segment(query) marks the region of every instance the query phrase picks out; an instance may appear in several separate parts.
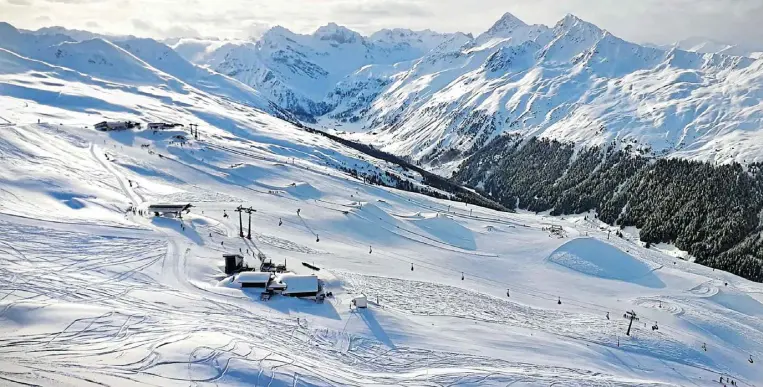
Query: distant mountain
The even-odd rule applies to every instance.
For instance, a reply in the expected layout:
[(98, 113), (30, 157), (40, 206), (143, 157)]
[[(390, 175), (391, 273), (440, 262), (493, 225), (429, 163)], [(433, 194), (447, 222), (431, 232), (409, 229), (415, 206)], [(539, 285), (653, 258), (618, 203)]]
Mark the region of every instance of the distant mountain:
[(308, 35), (296, 34), (282, 27), (273, 27), (255, 42), (231, 42), (213, 47), (211, 43), (193, 42), (180, 43), (176, 48), (185, 52), (186, 58), (237, 79), (259, 90), (265, 91), (269, 98), (306, 121), (313, 122), (316, 117), (327, 114), (333, 107), (325, 99), (335, 86), (349, 75), (369, 65), (386, 65), (415, 60), (443, 44), (462, 45), (472, 39), (466, 34), (442, 34), (430, 31), (414, 31), (402, 29), (383, 30), (366, 37), (339, 25), (331, 23), (317, 29), (314, 33)]
[(651, 45), (651, 46), (668, 50), (675, 47), (682, 50), (703, 53), (711, 53), (728, 55), (749, 57), (755, 59), (763, 58), (763, 45), (755, 46), (744, 46), (721, 42), (707, 38), (701, 37), (692, 37), (677, 42), (671, 45)]
[(265, 98), (256, 90), (236, 80), (208, 69), (197, 66), (189, 62), (168, 46), (152, 39), (137, 38), (129, 36), (111, 37), (107, 40), (95, 34), (89, 35), (83, 31), (76, 31), (76, 36), (85, 40), (77, 39), (63, 33), (72, 31), (57, 27), (30, 32), (17, 29), (6, 23), (0, 23), (0, 47), (22, 56), (75, 71), (93, 78), (137, 86), (154, 86), (179, 91), (189, 87), (193, 87), (219, 97), (226, 98), (248, 105), (280, 117), (295, 120), (290, 114)]

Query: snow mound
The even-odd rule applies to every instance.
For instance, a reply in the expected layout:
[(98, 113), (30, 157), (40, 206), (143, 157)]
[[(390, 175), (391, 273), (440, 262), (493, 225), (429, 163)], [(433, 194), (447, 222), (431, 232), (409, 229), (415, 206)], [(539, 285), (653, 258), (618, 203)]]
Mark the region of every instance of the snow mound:
[(304, 182), (300, 182), (296, 183), (293, 183), (288, 186), (283, 188), (283, 190), (288, 192), (293, 196), (303, 199), (315, 199), (319, 198), (323, 196), (322, 192), (308, 183)]
[(459, 223), (446, 214), (440, 213), (434, 214), (422, 214), (422, 219), (409, 219), (410, 222), (438, 239), (451, 245), (459, 247), (468, 250), (476, 250), (476, 243), (472, 231)]
[(709, 297), (710, 300), (727, 308), (750, 316), (763, 316), (763, 304), (759, 301), (747, 294), (733, 291), (719, 290), (717, 293)]
[(571, 270), (591, 276), (634, 283), (650, 287), (665, 287), (664, 283), (657, 278), (650, 266), (636, 258), (607, 243), (591, 238), (578, 238), (565, 243), (549, 255), (548, 261), (564, 267)]

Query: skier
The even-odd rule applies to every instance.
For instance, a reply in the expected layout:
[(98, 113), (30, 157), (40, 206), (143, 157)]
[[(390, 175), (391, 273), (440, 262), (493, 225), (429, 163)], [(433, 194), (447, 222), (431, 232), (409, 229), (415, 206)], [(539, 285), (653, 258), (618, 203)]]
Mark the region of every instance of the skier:
[(300, 216), (300, 211), (302, 210), (298, 208), (297, 213), (298, 216)]
[(372, 252), (372, 246), (369, 246), (369, 254), (373, 253)]
[(558, 301), (558, 305), (561, 305), (562, 303), (560, 297), (559, 297)]
[(463, 282), (464, 278), (464, 274), (462, 271), (462, 277), (461, 279)]
[(282, 220), (283, 219), (279, 218), (279, 224), (277, 225), (281, 226), (282, 224)]
[(610, 320), (609, 312), (607, 312), (606, 315), (607, 320)]
[(510, 298), (510, 291), (511, 290), (507, 289), (507, 294), (506, 292), (508, 298), (509, 296)]
[(411, 266), (411, 271), (414, 271), (414, 267), (412, 263)]

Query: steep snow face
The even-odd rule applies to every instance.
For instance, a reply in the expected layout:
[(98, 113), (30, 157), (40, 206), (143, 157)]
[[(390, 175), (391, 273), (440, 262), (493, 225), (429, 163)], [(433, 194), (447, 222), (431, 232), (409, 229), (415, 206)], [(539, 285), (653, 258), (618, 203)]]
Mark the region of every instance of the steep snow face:
[[(532, 28), (510, 15), (506, 15), (487, 32), (465, 46), (449, 52), (432, 52), (408, 66), (399, 66), (399, 72), (378, 77), (368, 82), (368, 74), (383, 74), (378, 65), (352, 75), (333, 91), (333, 95), (360, 96), (355, 100), (341, 102), (342, 112), (332, 117), (370, 132), (351, 136), (397, 154), (406, 155), (435, 167), (460, 159), (502, 133), (508, 132), (573, 141), (580, 145), (597, 146), (615, 141), (643, 154), (670, 155), (722, 162), (734, 160), (743, 163), (763, 159), (758, 143), (763, 134), (763, 95), (759, 91), (761, 62), (745, 57), (690, 52), (674, 48), (667, 50), (630, 43), (570, 14), (550, 29)], [(344, 91), (368, 87), (362, 94)], [(442, 166), (445, 174), (452, 164)]]
[(548, 27), (541, 25), (528, 25), (510, 13), (506, 13), (484, 33), (478, 36), (476, 40), (477, 44), (484, 44), (492, 41), (510, 39), (516, 44), (520, 44), (525, 41), (534, 40), (545, 34), (547, 35), (550, 31)]

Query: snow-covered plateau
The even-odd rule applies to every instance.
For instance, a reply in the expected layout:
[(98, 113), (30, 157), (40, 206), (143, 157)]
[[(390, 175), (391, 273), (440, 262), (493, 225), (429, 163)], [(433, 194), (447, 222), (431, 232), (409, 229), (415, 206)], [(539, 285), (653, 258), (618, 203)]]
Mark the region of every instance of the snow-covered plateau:
[[(110, 40), (80, 32), (76, 40), (60, 29), (31, 33), (0, 24), (0, 385), (17, 386), (338, 386), (685, 386), (763, 386), (763, 285), (682, 259), (671, 245), (643, 246), (635, 230), (616, 231), (588, 214), (557, 217), (526, 212), (503, 212), (366, 183), (369, 176), (425, 185), (417, 173), (359, 152), (303, 128), (297, 121), (309, 117), (322, 123), (333, 122), (335, 85), (376, 83), (380, 93), (362, 87), (339, 105), (361, 114), (360, 127), (377, 128), (386, 148), (415, 156), (431, 148), (415, 138), (421, 132), (435, 144), (450, 141), (455, 123), (469, 119), (458, 111), (489, 111), (487, 122), (518, 122), (517, 130), (598, 141), (633, 132), (668, 144), (687, 138), (684, 154), (703, 151), (734, 134), (740, 157), (757, 150), (760, 61), (747, 58), (639, 48), (572, 17), (553, 28), (528, 26), (507, 16), (482, 36), (387, 30), (366, 38), (336, 25), (324, 26), (311, 37), (324, 43), (319, 52), (363, 53), (372, 63), (315, 54), (325, 62), (308, 61), (278, 41), (279, 28), (220, 57), (221, 43), (208, 50), (199, 41), (178, 51), (156, 41), (126, 37)], [(298, 275), (316, 274), (328, 296), (324, 302), (276, 294), (267, 300), (224, 273), (223, 254), (241, 254), (250, 268), (267, 259)], [(239, 68), (236, 53), (251, 44), (269, 52), (266, 63)], [(183, 218), (150, 214), (149, 206), (161, 203), (191, 203)], [(138, 121), (142, 128), (101, 132), (93, 127), (100, 121)], [(147, 129), (149, 122), (183, 123), (183, 128)], [(192, 64), (177, 52), (212, 62), (207, 68)], [(354, 308), (352, 300), (365, 294), (368, 308)], [(292, 36), (290, 43), (308, 47), (309, 38)], [(239, 219), (238, 206), (255, 210)], [(199, 136), (189, 134), (189, 124), (198, 125)], [(606, 55), (630, 58), (613, 64)], [(271, 63), (290, 68), (275, 74)]]

